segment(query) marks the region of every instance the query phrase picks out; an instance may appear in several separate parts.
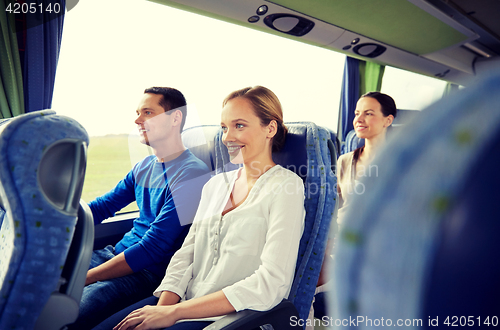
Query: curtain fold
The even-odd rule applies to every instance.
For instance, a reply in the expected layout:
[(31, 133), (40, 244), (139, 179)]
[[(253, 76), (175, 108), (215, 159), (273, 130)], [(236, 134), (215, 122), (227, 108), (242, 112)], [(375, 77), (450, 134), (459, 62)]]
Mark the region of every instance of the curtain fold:
[[(44, 13), (42, 18), (33, 15), (26, 17), (26, 26), (28, 26), (25, 37), (25, 49), (23, 71), (23, 78), (25, 89), (25, 100), (26, 112), (47, 109), (51, 107), (57, 64), (60, 50), (64, 18), (64, 14), (55, 16), (53, 13)], [(58, 1), (61, 5), (62, 14), (65, 8), (65, 1)], [(28, 2), (38, 3), (34, 0)]]
[(23, 81), (21, 63), (19, 55), (15, 24), (15, 20), (14, 15), (5, 10), (6, 6), (5, 0), (0, 0), (0, 32), (1, 36), (0, 43), (0, 118), (7, 118), (19, 115), (25, 112), (24, 104)]
[(348, 132), (353, 129), (354, 110), (359, 96), (360, 77), (359, 72), (359, 64), (360, 60), (350, 57), (346, 57), (344, 68), (343, 78), (341, 92), (340, 116), (338, 134), (339, 139), (343, 142)]

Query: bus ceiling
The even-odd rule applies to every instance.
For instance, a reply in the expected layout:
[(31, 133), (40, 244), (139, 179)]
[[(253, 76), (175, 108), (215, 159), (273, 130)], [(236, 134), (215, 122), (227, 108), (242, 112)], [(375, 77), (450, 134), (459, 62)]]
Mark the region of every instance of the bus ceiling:
[(498, 62), (500, 57), (500, 1), (496, 0), (353, 0), (346, 1), (302, 0), (247, 0), (243, 1), (231, 0), (151, 0), (151, 1), (299, 41), (343, 53), (349, 56), (399, 68), (456, 83), (464, 85), (477, 75), (477, 65), (486, 66), (492, 62)]

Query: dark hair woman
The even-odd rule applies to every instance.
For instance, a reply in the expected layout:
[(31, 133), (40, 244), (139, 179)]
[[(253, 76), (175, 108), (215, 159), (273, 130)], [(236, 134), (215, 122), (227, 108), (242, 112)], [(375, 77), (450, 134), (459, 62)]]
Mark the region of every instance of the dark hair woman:
[(339, 207), (337, 221), (341, 225), (346, 208), (349, 204), (349, 196), (353, 194), (360, 194), (364, 193), (364, 187), (358, 180), (364, 176), (376, 175), (377, 169), (375, 165), (370, 165), (380, 147), (385, 141), (387, 129), (392, 123), (397, 114), (397, 110), (395, 102), (389, 95), (378, 92), (370, 92), (365, 94), (358, 100), (355, 111), (355, 117), (353, 121), (354, 130), (359, 138), (365, 139), (365, 145), (352, 152), (340, 156), (337, 162), (337, 186)]

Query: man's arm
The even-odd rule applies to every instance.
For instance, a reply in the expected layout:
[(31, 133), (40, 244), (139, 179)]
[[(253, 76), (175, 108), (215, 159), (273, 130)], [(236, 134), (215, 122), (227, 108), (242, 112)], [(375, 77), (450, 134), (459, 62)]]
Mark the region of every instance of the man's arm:
[(191, 223), (195, 215), (201, 196), (202, 187), (209, 177), (200, 176), (194, 179), (189, 179), (189, 173), (185, 172), (182, 176), (177, 177), (175, 182), (169, 182), (169, 190), (164, 199), (162, 208), (138, 244), (131, 246), (124, 251), (126, 260), (131, 268), (136, 272), (169, 258), (180, 248), (190, 227), (181, 224), (178, 214), (182, 214), (190, 219), (189, 223)]
[[(105, 219), (114, 215), (114, 213), (135, 200), (134, 188), (134, 180), (133, 171), (130, 171), (111, 191), (100, 197), (98, 197), (88, 204), (93, 214), (95, 224), (99, 224)], [(85, 286), (99, 281), (123, 276), (134, 273), (126, 261), (122, 252), (120, 254), (104, 263), (88, 271)]]
[(121, 253), (104, 263), (88, 271), (85, 286), (99, 281), (125, 276), (133, 273), (133, 271), (125, 260), (124, 253)]
[(112, 190), (101, 196), (96, 198), (88, 204), (92, 212), (95, 225), (99, 224), (106, 219), (114, 216), (117, 211), (128, 205), (135, 200), (135, 194), (134, 189), (135, 181), (132, 169)]

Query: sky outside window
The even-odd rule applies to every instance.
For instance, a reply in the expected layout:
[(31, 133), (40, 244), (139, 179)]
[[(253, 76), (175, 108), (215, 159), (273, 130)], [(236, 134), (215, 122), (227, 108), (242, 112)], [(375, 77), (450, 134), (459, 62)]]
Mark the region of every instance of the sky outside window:
[(168, 86), (176, 88), (183, 92), (188, 102), (189, 110), (186, 127), (202, 124), (219, 124), (222, 101), (230, 92), (247, 86), (262, 85), (271, 89), (282, 102), (285, 121), (312, 121), (336, 130), (341, 81), (345, 55), (297, 42), (146, 1), (133, 0), (117, 1), (86, 0), (80, 2), (66, 16), (53, 100), (53, 109), (59, 113), (75, 118), (86, 128), (90, 136), (99, 136), (109, 134), (127, 134), (134, 130), (135, 110), (145, 88), (153, 86)]

